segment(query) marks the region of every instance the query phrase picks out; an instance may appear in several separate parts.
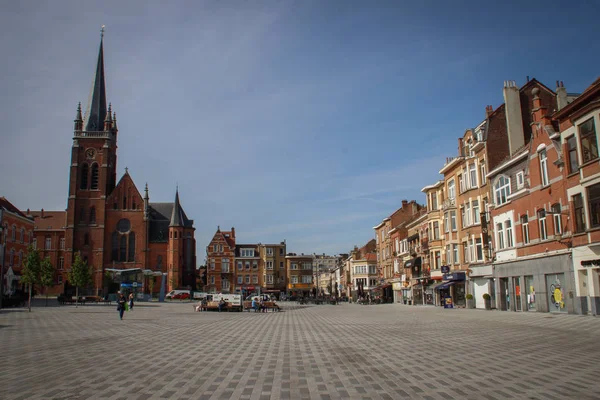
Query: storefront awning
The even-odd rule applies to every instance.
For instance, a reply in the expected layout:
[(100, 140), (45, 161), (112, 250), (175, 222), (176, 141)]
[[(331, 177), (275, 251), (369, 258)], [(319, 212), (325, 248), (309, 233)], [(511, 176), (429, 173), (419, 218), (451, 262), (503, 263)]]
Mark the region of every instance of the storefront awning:
[(420, 267), (421, 265), (421, 257), (416, 257), (406, 262), (404, 265), (405, 268)]
[(439, 285), (435, 286), (435, 290), (441, 290), (446, 289), (455, 284), (455, 281), (449, 281), (451, 282), (446, 282)]

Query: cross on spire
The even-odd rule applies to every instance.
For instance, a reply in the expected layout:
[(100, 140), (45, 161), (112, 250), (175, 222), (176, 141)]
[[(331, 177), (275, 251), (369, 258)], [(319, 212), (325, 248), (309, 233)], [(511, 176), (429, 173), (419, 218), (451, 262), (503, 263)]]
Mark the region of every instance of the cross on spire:
[(101, 38), (103, 38), (105, 29), (105, 25), (102, 25), (101, 30)]

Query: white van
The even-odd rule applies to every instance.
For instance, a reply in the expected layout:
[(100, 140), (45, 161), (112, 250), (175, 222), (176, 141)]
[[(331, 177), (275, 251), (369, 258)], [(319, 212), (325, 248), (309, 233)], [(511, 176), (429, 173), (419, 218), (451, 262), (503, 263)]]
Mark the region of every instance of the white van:
[(246, 301), (254, 301), (252, 300), (260, 301), (262, 298), (262, 301), (266, 302), (275, 301), (275, 298), (269, 294), (261, 294), (260, 296), (258, 295), (251, 295), (246, 298)]
[(242, 308), (242, 296), (238, 294), (208, 294), (207, 297), (207, 301), (212, 301), (217, 302), (221, 300), (222, 299), (224, 300), (234, 308)]

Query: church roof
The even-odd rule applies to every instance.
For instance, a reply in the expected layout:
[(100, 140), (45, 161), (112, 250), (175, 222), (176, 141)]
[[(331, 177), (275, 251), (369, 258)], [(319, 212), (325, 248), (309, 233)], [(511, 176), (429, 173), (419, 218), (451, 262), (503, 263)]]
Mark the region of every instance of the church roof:
[[(168, 242), (168, 232), (175, 203), (169, 202), (163, 202), (155, 203), (149, 202), (149, 211), (150, 223), (149, 234), (150, 242)], [(180, 206), (182, 226), (187, 227), (193, 227), (193, 220), (188, 219), (186, 214)]]

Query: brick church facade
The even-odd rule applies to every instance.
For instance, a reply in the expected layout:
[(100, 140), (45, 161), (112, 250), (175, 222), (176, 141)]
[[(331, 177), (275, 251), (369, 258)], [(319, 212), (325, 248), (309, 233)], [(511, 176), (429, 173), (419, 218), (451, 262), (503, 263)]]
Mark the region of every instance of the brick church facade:
[[(103, 38), (100, 45), (96, 70), (88, 107), (84, 115), (79, 104), (76, 114), (71, 154), (69, 188), (66, 212), (28, 211), (28, 215), (34, 219), (34, 244), (40, 251), (42, 256), (49, 256), (56, 269), (56, 285), (50, 292), (59, 293), (64, 291), (69, 269), (78, 251), (93, 269), (93, 280), (88, 292), (101, 295), (106, 293), (104, 278), (106, 269), (138, 269), (166, 273), (166, 290), (187, 287), (195, 289), (196, 249), (194, 221), (188, 218), (180, 203), (178, 189), (173, 202), (151, 203), (147, 183), (141, 195), (128, 171), (117, 181), (117, 139), (119, 133), (115, 114), (106, 100), (103, 49)], [(159, 291), (160, 281), (154, 290)]]

